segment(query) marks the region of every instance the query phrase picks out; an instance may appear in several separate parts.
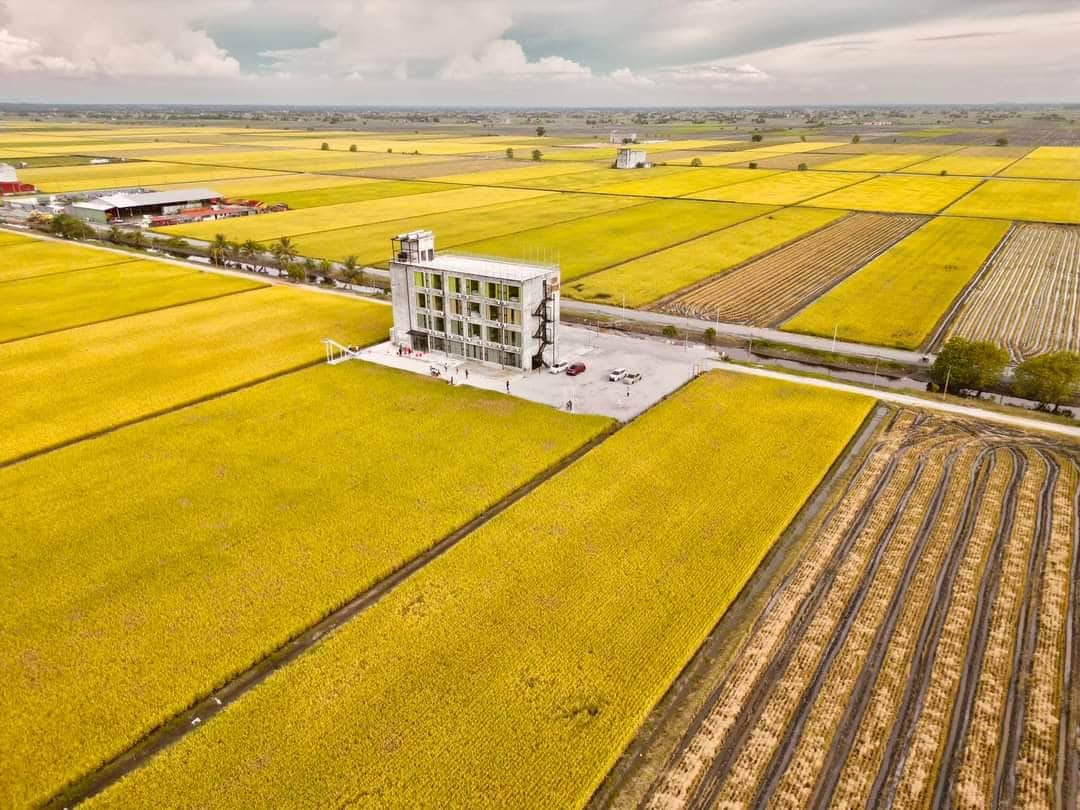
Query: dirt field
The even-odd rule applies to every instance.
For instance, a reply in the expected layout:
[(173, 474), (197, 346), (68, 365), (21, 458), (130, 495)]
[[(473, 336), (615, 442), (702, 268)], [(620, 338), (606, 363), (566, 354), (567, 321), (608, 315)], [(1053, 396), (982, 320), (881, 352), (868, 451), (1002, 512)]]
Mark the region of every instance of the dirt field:
[(792, 244), (660, 303), (656, 308), (681, 314), (690, 313), (705, 318), (765, 325), (778, 323), (923, 224), (926, 217), (860, 213), (848, 217)]
[(1072, 655), (1077, 638), (1077, 565), (1080, 450), (989, 427), (902, 411), (881, 434), (822, 526), (776, 589), (733, 661), (692, 723), (645, 803), (649, 808), (782, 806), (787, 807), (1073, 807), (1077, 797), (1078, 746), (1074, 730), (1080, 705)]
[(1080, 227), (1039, 224), (1020, 224), (1015, 227), (983, 277), (972, 291), (949, 332), (969, 339), (992, 340), (1005, 347), (1015, 361), (1039, 354), (1065, 349), (1080, 352)]

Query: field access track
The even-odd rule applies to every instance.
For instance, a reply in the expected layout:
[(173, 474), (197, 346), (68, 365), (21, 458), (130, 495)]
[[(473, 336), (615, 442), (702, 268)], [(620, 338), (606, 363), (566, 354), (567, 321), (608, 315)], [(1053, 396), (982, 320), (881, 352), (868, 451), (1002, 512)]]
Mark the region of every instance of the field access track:
[(1035, 437), (975, 423), (901, 410), (880, 434), (791, 571), (781, 581), (652, 790), (649, 807), (898, 807), (1075, 807), (1077, 747), (1074, 735), (1077, 707), (1074, 667), (1077, 586), (1069, 584), (1078, 554), (1078, 449)]
[(921, 216), (901, 216), (858, 212), (796, 242), (656, 305), (655, 309), (704, 318), (763, 326), (777, 324), (922, 225), (927, 219)]
[(1014, 361), (1058, 350), (1080, 351), (1080, 227), (1018, 223), (982, 278), (973, 289), (950, 330), (950, 334), (976, 340), (991, 340), (1005, 347)]

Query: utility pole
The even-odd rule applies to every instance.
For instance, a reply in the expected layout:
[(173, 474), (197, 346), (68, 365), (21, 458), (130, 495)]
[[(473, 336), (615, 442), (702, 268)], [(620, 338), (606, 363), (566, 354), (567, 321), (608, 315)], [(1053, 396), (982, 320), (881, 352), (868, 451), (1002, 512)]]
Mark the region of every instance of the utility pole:
[(947, 396), (948, 387), (950, 379), (951, 373), (951, 365), (947, 367), (947, 373), (942, 396), (942, 401), (944, 401)]
[(834, 355), (836, 352), (836, 348), (838, 328), (838, 322), (834, 327), (834, 332), (832, 340), (832, 348), (831, 350)]
[(877, 379), (878, 368), (879, 356), (875, 356), (875, 362), (873, 379), (872, 388), (876, 389), (877, 382), (876, 377)]

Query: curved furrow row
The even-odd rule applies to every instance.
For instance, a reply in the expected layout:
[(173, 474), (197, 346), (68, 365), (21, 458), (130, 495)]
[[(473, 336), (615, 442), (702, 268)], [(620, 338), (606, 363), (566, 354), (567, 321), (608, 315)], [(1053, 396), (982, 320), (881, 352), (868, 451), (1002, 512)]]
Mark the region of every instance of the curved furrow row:
[(1080, 771), (1080, 677), (1074, 672), (1080, 633), (1080, 454), (1075, 447), (974, 422), (901, 411), (882, 432), (773, 593), (643, 805), (650, 807), (857, 807), (898, 808), (1077, 807)]
[(952, 715), (934, 786), (933, 806), (940, 807), (950, 802), (957, 807), (986, 808), (992, 805), (992, 779), (1000, 742), (1000, 729), (1004, 721), (1008, 677), (1011, 671), (1012, 652), (1027, 561), (1034, 536), (1036, 503), (1044, 478), (1044, 466), (1032, 463), (1036, 460), (1031, 449), (1023, 448), (1021, 462), (1022, 478), (1010, 517), (1010, 526), (1000, 561), (993, 560), (980, 590), (980, 608), (967, 653), (979, 662), (978, 671), (967, 673)]
[(1004, 346), (1015, 361), (1031, 356), (1061, 349), (1080, 350), (1080, 227), (1025, 222), (1016, 226), (986, 273), (972, 292), (950, 329), (950, 334), (978, 340), (992, 340)]
[[(927, 707), (927, 716), (934, 715), (949, 704), (925, 698), (932, 674), (940, 668), (938, 654), (950, 652), (940, 646), (947, 618), (970, 605), (957, 606), (956, 599), (981, 566), (997, 517), (993, 510), (981, 509), (987, 490), (994, 491), (1004, 484), (1010, 472), (1009, 464), (998, 462), (996, 449), (985, 446), (980, 454), (963, 497), (961, 518), (951, 526), (940, 525), (934, 528), (945, 559), (931, 553), (920, 564), (928, 581), (925, 600), (912, 591), (901, 595), (899, 622), (889, 634), (881, 633), (862, 677), (872, 679), (873, 692), (862, 709), (852, 700), (847, 711), (853, 715), (836, 738), (817, 787), (815, 807), (831, 803), (865, 804), (878, 775), (898, 753), (903, 763), (916, 724)], [(913, 736), (924, 746), (933, 736)], [(966, 622), (960, 621), (960, 632), (966, 631)], [(934, 679), (934, 687), (946, 685)]]
[(923, 524), (922, 515), (933, 508), (941, 479), (949, 476), (956, 461), (956, 450), (951, 450), (944, 461), (933, 454), (921, 454), (918, 465), (918, 473), (892, 515), (877, 515), (881, 529), (872, 533), (873, 542), (867, 558), (845, 561), (849, 570), (843, 588), (834, 588), (813, 619), (798, 645), (791, 664), (776, 685), (769, 703), (723, 783), (717, 785), (715, 793), (701, 797), (709, 806), (717, 799), (722, 803), (749, 804), (760, 785), (771, 786), (783, 771), (801, 734), (801, 728), (833, 662), (853, 629), (858, 633), (875, 622), (866, 615), (876, 613), (878, 591), (894, 591), (901, 576), (902, 563), (908, 556)]
[[(1071, 539), (1072, 571), (1070, 578), (1070, 597), (1068, 605), (1068, 631), (1064, 666), (1065, 678), (1060, 739), (1062, 784), (1061, 806), (1074, 808), (1080, 806), (1080, 675), (1076, 672), (1080, 664), (1080, 588), (1080, 484), (1074, 484), (1072, 511), (1072, 535)], [(1074, 458), (1069, 463), (1073, 482), (1080, 480), (1080, 466)]]
[(933, 775), (943, 751), (953, 715), (962, 711), (960, 697), (969, 692), (982, 657), (987, 598), (985, 589), (995, 581), (995, 567), (999, 564), (1026, 466), (1023, 455), (1009, 447), (995, 448), (1000, 462), (986, 489), (971, 505), (975, 513), (968, 553), (950, 579), (940, 583), (917, 647), (919, 664), (906, 686), (903, 700), (895, 714), (896, 720), (865, 802), (868, 807), (920, 807), (928, 804), (934, 786)]
[(1035, 621), (1029, 667), (1025, 675), (1027, 691), (1018, 756), (1015, 767), (1016, 779), (1015, 800), (1021, 807), (1049, 807), (1061, 806), (1061, 789), (1064, 776), (1060, 769), (1063, 752), (1059, 749), (1060, 725), (1063, 715), (1065, 687), (1064, 664), (1067, 626), (1072, 526), (1071, 506), (1076, 485), (1071, 465), (1049, 452), (1042, 454), (1055, 470), (1055, 482), (1045, 514), (1046, 544), (1040, 582), (1036, 582), (1037, 601), (1033, 600)]
[[(887, 655), (899, 656), (899, 667), (885, 669), (896, 678), (902, 677), (905, 644), (896, 643), (897, 628), (907, 624), (905, 614), (918, 609), (924, 600), (910, 598), (928, 591), (936, 573), (942, 569), (942, 558), (947, 547), (940, 536), (954, 533), (971, 493), (985, 476), (980, 448), (974, 445), (962, 449), (952, 467), (947, 466), (905, 558), (900, 561), (900, 575), (893, 590), (877, 582), (871, 583), (864, 612), (836, 656), (830, 670), (814, 690), (817, 699), (809, 706), (806, 721), (792, 724), (793, 731), (801, 728), (801, 736), (790, 735), (785, 757), (777, 757), (774, 781), (766, 781), (759, 789), (758, 801), (774, 795), (783, 803), (795, 806), (830, 806), (832, 794), (863, 717), (873, 697)], [(843, 701), (821, 699), (827, 695), (837, 694), (839, 690), (848, 697)]]
[(1039, 457), (1047, 471), (1036, 509), (1035, 532), (1026, 572), (1024, 591), (1017, 626), (1017, 644), (1014, 651), (1012, 671), (1007, 694), (1003, 742), (995, 770), (994, 804), (999, 807), (1011, 807), (1015, 805), (1017, 782), (1016, 765), (1027, 715), (1027, 700), (1031, 689), (1030, 674), (1038, 634), (1039, 614), (1051, 527), (1051, 509), (1060, 467), (1052, 455), (1040, 453)]
[[(652, 803), (656, 806), (683, 798), (702, 777), (706, 767), (712, 762), (716, 771), (722, 772), (730, 751), (736, 748), (729, 734), (737, 719), (745, 729), (752, 724), (745, 721), (764, 700), (763, 690), (774, 679), (767, 675), (783, 663), (781, 651), (792, 643), (824, 594), (841, 561), (851, 553), (851, 546), (871, 516), (862, 499), (850, 498), (839, 501), (828, 518), (820, 542), (812, 544), (803, 560), (787, 575), (754, 626), (729, 672), (716, 687), (695, 719), (663, 781), (654, 786)], [(898, 414), (883, 440), (870, 451), (852, 480), (856, 489), (885, 503), (896, 503), (917, 459), (901, 453), (901, 447), (909, 442), (920, 415), (908, 413)]]

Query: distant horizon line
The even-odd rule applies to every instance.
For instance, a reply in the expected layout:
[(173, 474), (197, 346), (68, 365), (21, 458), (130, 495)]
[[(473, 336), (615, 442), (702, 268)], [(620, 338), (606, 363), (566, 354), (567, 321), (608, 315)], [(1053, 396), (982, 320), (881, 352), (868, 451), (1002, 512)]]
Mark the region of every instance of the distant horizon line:
[(462, 111), (541, 111), (564, 110), (586, 111), (601, 110), (738, 110), (799, 109), (879, 109), (884, 107), (903, 108), (921, 107), (926, 108), (970, 107), (975, 108), (1080, 107), (1080, 100), (1072, 101), (1007, 101), (985, 102), (956, 101), (948, 102), (900, 102), (816, 103), (812, 102), (732, 105), (543, 105), (462, 104), (419, 104), (411, 105), (389, 104), (334, 104), (292, 103), (280, 104), (212, 102), (148, 102), (0, 101), (0, 109), (27, 107), (55, 107), (88, 109), (125, 107), (154, 109), (165, 108), (195, 109), (199, 108), (261, 110), (324, 109), (361, 111), (365, 110)]

